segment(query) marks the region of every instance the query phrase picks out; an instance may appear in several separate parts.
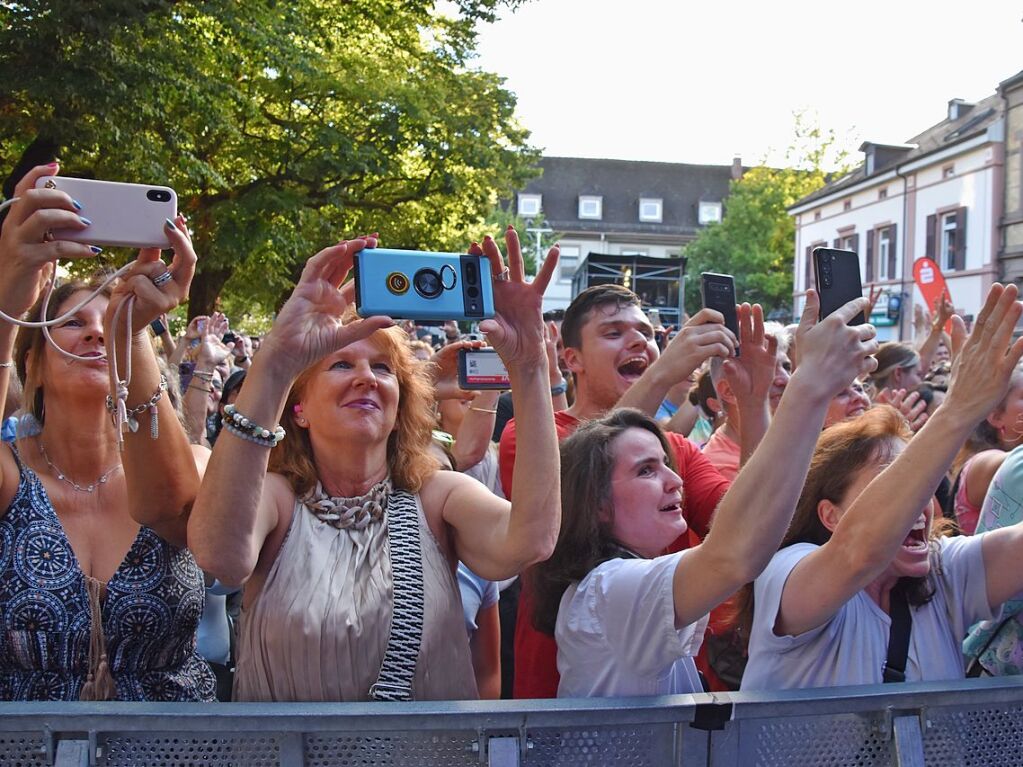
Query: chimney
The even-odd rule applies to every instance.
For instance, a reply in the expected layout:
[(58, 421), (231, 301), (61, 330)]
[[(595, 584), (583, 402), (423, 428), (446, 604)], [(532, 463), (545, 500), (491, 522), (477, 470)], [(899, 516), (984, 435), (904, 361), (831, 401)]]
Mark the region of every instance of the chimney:
[(969, 103), (959, 98), (954, 98), (949, 101), (947, 106), (948, 110), (948, 121), (955, 121), (964, 116), (976, 106), (974, 103)]
[(743, 174), (743, 170), (742, 161), (740, 156), (734, 156), (733, 158), (731, 170), (731, 176), (732, 180), (737, 180), (741, 178)]

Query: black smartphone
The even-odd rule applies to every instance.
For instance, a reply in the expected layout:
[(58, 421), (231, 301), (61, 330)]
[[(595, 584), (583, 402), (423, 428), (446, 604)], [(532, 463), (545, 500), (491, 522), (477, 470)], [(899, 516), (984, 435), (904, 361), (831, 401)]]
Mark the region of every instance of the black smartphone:
[[(814, 272), (817, 290), (820, 298), (820, 307), (819, 318), (823, 319), (850, 301), (863, 297), (858, 253), (851, 251), (828, 248), (815, 248), (812, 252)], [(864, 324), (866, 320), (863, 313), (859, 313), (847, 324), (852, 325)]]
[(466, 390), (500, 389), (505, 390), (510, 388), (510, 381), (506, 367), (500, 357), (494, 349), (488, 348), (481, 349), (460, 349), (458, 355), (458, 374), (459, 388)]
[[(724, 324), (735, 336), (738, 341), (739, 333), (734, 280), (734, 276), (705, 272), (701, 274), (701, 293), (704, 308), (709, 308), (720, 312), (724, 318)], [(739, 351), (737, 346), (736, 357)]]
[(154, 334), (158, 337), (162, 335), (167, 332), (167, 328), (160, 319), (155, 319), (149, 324)]

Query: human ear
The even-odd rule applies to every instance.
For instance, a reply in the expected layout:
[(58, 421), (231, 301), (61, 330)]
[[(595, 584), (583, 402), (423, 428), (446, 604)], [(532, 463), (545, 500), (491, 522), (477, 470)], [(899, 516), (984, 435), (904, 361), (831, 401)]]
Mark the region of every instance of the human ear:
[(833, 533), (837, 527), (841, 518), (844, 513), (843, 509), (829, 500), (823, 499), (818, 503), (817, 510), (818, 516), (823, 526)]
[(565, 347), (561, 353), (562, 358), (568, 370), (575, 374), (583, 372), (584, 368), (582, 362), (580, 350), (574, 347)]

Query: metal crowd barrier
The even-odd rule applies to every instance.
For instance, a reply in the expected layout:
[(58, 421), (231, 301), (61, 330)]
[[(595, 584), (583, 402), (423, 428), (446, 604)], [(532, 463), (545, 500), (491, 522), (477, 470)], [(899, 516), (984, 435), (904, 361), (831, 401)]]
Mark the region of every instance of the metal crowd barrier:
[(1023, 764), (1023, 678), (971, 680), (957, 683), (892, 685), (758, 694), (709, 694), (626, 699), (382, 704), (240, 704), (0, 703), (0, 766), (5, 767), (342, 767), (401, 765), (432, 767), (544, 767), (584, 765), (711, 767), (762, 765), (850, 767), (945, 765), (982, 766)]

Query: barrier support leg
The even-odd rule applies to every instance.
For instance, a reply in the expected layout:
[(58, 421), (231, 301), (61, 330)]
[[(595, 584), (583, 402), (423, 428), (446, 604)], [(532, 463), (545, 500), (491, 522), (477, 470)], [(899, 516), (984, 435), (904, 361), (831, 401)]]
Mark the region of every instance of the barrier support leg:
[(922, 733), (919, 714), (896, 716), (893, 721), (893, 729), (895, 752), (895, 767), (925, 767)]

